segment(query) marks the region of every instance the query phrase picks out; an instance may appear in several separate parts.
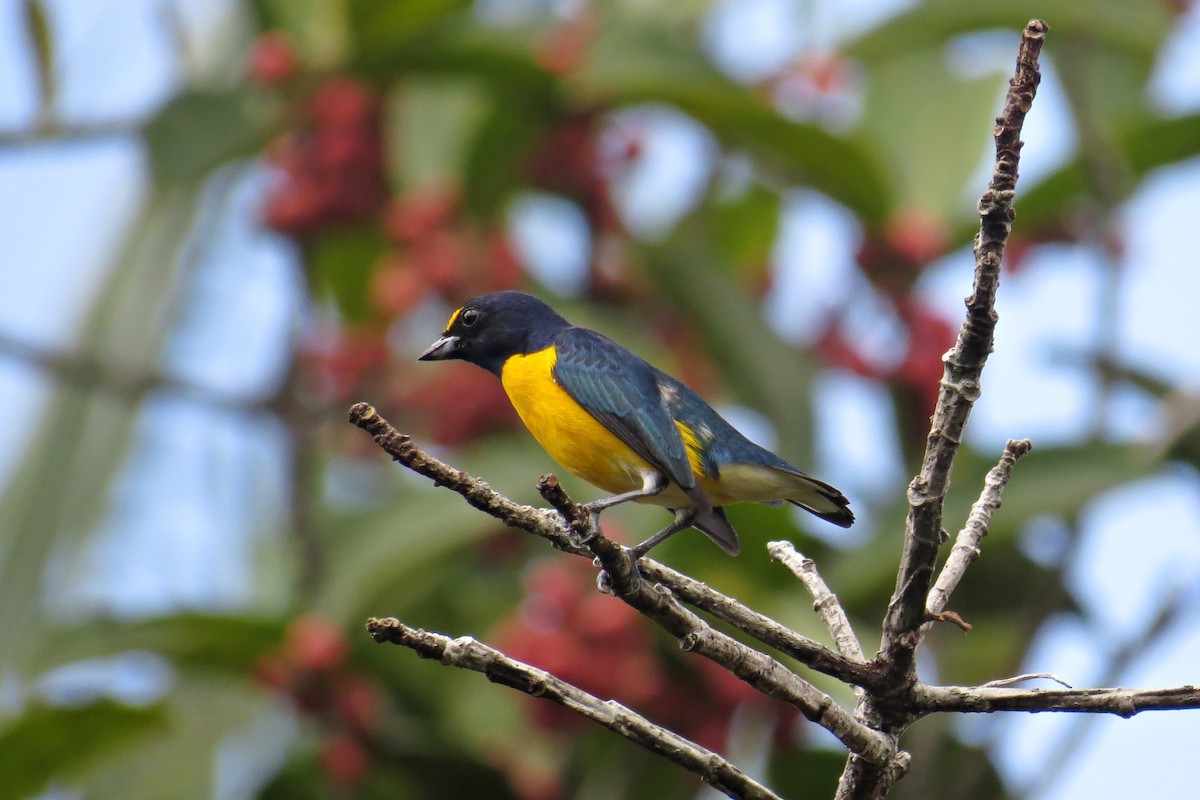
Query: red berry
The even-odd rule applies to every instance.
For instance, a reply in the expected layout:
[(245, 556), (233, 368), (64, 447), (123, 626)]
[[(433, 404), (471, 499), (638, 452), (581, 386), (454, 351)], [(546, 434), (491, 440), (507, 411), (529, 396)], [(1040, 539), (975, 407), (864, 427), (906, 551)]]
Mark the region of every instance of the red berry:
[(885, 237), (892, 250), (902, 258), (913, 264), (925, 265), (944, 253), (951, 242), (948, 227), (944, 220), (934, 214), (918, 208), (907, 208), (899, 211), (888, 220), (885, 227)]
[(344, 630), (331, 621), (314, 615), (307, 615), (293, 621), (287, 630), (283, 650), (286, 659), (292, 664), (301, 669), (313, 672), (325, 672), (332, 671), (342, 666), (349, 649)]
[(283, 693), (288, 693), (295, 687), (297, 677), (291, 665), (276, 654), (264, 654), (253, 666), (253, 675), (256, 681), (273, 690)]
[(272, 31), (261, 34), (253, 43), (248, 58), (247, 73), (252, 81), (264, 86), (278, 86), (291, 80), (299, 70), (299, 59), (289, 35), (281, 31)]
[(836, 54), (826, 53), (806, 55), (799, 62), (798, 69), (808, 84), (818, 93), (827, 94), (843, 90), (850, 84), (850, 70), (845, 59)]
[(338, 715), (348, 728), (360, 734), (367, 734), (377, 726), (380, 706), (382, 701), (374, 685), (367, 679), (361, 676), (347, 676), (335, 688), (334, 706)]
[(488, 236), (487, 247), (487, 256), (488, 276), (485, 287), (487, 291), (494, 291), (519, 288), (523, 284), (524, 273), (509, 239), (502, 233), (494, 232)]
[(346, 734), (337, 734), (322, 741), (319, 753), (320, 762), (333, 783), (344, 785), (353, 785), (358, 783), (365, 774), (368, 764), (368, 755), (362, 746), (353, 738)]
[(389, 236), (398, 243), (410, 244), (451, 223), (459, 207), (458, 191), (449, 185), (437, 185), (404, 194), (394, 199), (385, 213), (384, 226)]
[(590, 14), (582, 14), (579, 18), (553, 28), (539, 40), (535, 48), (534, 58), (546, 70), (557, 75), (567, 75), (578, 70), (582, 66), (588, 47), (596, 32), (596, 22)]
[(356, 77), (343, 75), (328, 79), (318, 89), (312, 100), (311, 111), (318, 128), (338, 128), (359, 129), (371, 127), (376, 123), (379, 109), (378, 97), (366, 83)]
[(398, 316), (409, 311), (419, 304), (427, 292), (428, 287), (421, 274), (405, 262), (392, 256), (378, 267), (372, 276), (369, 288), (369, 294), (373, 307), (387, 316)]
[(421, 239), (413, 245), (410, 254), (414, 267), (420, 272), (431, 287), (447, 296), (457, 296), (462, 285), (467, 259), (467, 248), (460, 233), (442, 229), (434, 231)]

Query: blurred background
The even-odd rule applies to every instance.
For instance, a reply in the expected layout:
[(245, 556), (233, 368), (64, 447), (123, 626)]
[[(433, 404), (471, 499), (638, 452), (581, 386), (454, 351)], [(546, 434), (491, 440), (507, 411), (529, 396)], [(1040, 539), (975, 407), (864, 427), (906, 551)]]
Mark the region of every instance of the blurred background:
[[(861, 521), (847, 532), (779, 507), (735, 507), (745, 552), (732, 561), (695, 533), (674, 538), (657, 557), (824, 641), (804, 591), (765, 555), (765, 541), (784, 537), (815, 558), (872, 653), (901, 550), (906, 484), (919, 462), (941, 367), (970, 291), (975, 204), (991, 172), (991, 126), (1027, 19), (1050, 22), (1041, 90), (1025, 128), (1016, 223), (1000, 292), (997, 343), (954, 475), (945, 524), (956, 530), (1008, 437), (1032, 437), (977, 562), (951, 603), (976, 629), (934, 631), (920, 666), (926, 680), (971, 684), (1026, 671), (1052, 671), (1075, 685), (1172, 686), (1200, 679), (1200, 415), (1195, 218), (1200, 194), (1200, 10), (1184, 0), (978, 3), (889, 0), (408, 0), (8, 0), (0, 4), (0, 754), (0, 798), (689, 798), (707, 796), (698, 780), (609, 734), (484, 680), (369, 641), (361, 626), (371, 614), (490, 642), (719, 750), (790, 798), (830, 798), (845, 757), (841, 746), (780, 704), (757, 695), (594, 590), (592, 569), (494, 521), (392, 464), (344, 415), (363, 399), (443, 457), (526, 503), (551, 462), (521, 428), (493, 377), (470, 366), (414, 362), (462, 300), (484, 291), (517, 287), (543, 295), (573, 321), (602, 330), (699, 389), (750, 436), (847, 492)], [(895, 798), (1181, 797), (1200, 724), (1197, 712), (1150, 712), (1132, 720), (1016, 715), (924, 719), (904, 737), (915, 764)], [(634, 542), (664, 522), (661, 509), (624, 508), (605, 516), (611, 535)], [(849, 705), (848, 689), (818, 676), (815, 682)], [(578, 499), (597, 493), (563, 476)]]

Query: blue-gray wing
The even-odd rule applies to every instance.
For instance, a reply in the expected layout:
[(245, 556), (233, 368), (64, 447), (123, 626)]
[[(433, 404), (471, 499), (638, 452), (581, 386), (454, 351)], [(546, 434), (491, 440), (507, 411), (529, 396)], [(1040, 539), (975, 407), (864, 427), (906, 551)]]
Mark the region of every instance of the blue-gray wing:
[(698, 487), (688, 459), (685, 445), (660, 390), (656, 370), (643, 360), (601, 334), (583, 328), (568, 328), (555, 338), (557, 359), (552, 374), (558, 384), (583, 408), (628, 447), (684, 490), (701, 509), (711, 507), (702, 489)]

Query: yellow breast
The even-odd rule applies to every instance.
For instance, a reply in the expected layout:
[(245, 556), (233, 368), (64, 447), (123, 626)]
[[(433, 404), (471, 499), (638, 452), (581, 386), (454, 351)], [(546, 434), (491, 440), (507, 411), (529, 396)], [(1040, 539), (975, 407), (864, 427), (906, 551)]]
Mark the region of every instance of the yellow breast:
[(507, 361), (502, 369), (501, 380), (507, 395), (526, 427), (552, 458), (573, 474), (607, 491), (615, 493), (632, 490), (642, 485), (641, 472), (653, 468), (580, 406), (553, 380), (552, 369), (556, 361), (555, 349), (551, 347), (531, 354), (514, 356)]

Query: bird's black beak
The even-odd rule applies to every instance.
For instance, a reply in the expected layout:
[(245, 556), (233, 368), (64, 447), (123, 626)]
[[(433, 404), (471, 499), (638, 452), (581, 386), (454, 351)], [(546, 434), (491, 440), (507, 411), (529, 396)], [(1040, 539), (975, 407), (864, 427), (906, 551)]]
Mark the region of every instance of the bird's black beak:
[(418, 361), (429, 361), (444, 360), (453, 357), (457, 350), (460, 337), (447, 335), (440, 338), (436, 341), (418, 357)]

